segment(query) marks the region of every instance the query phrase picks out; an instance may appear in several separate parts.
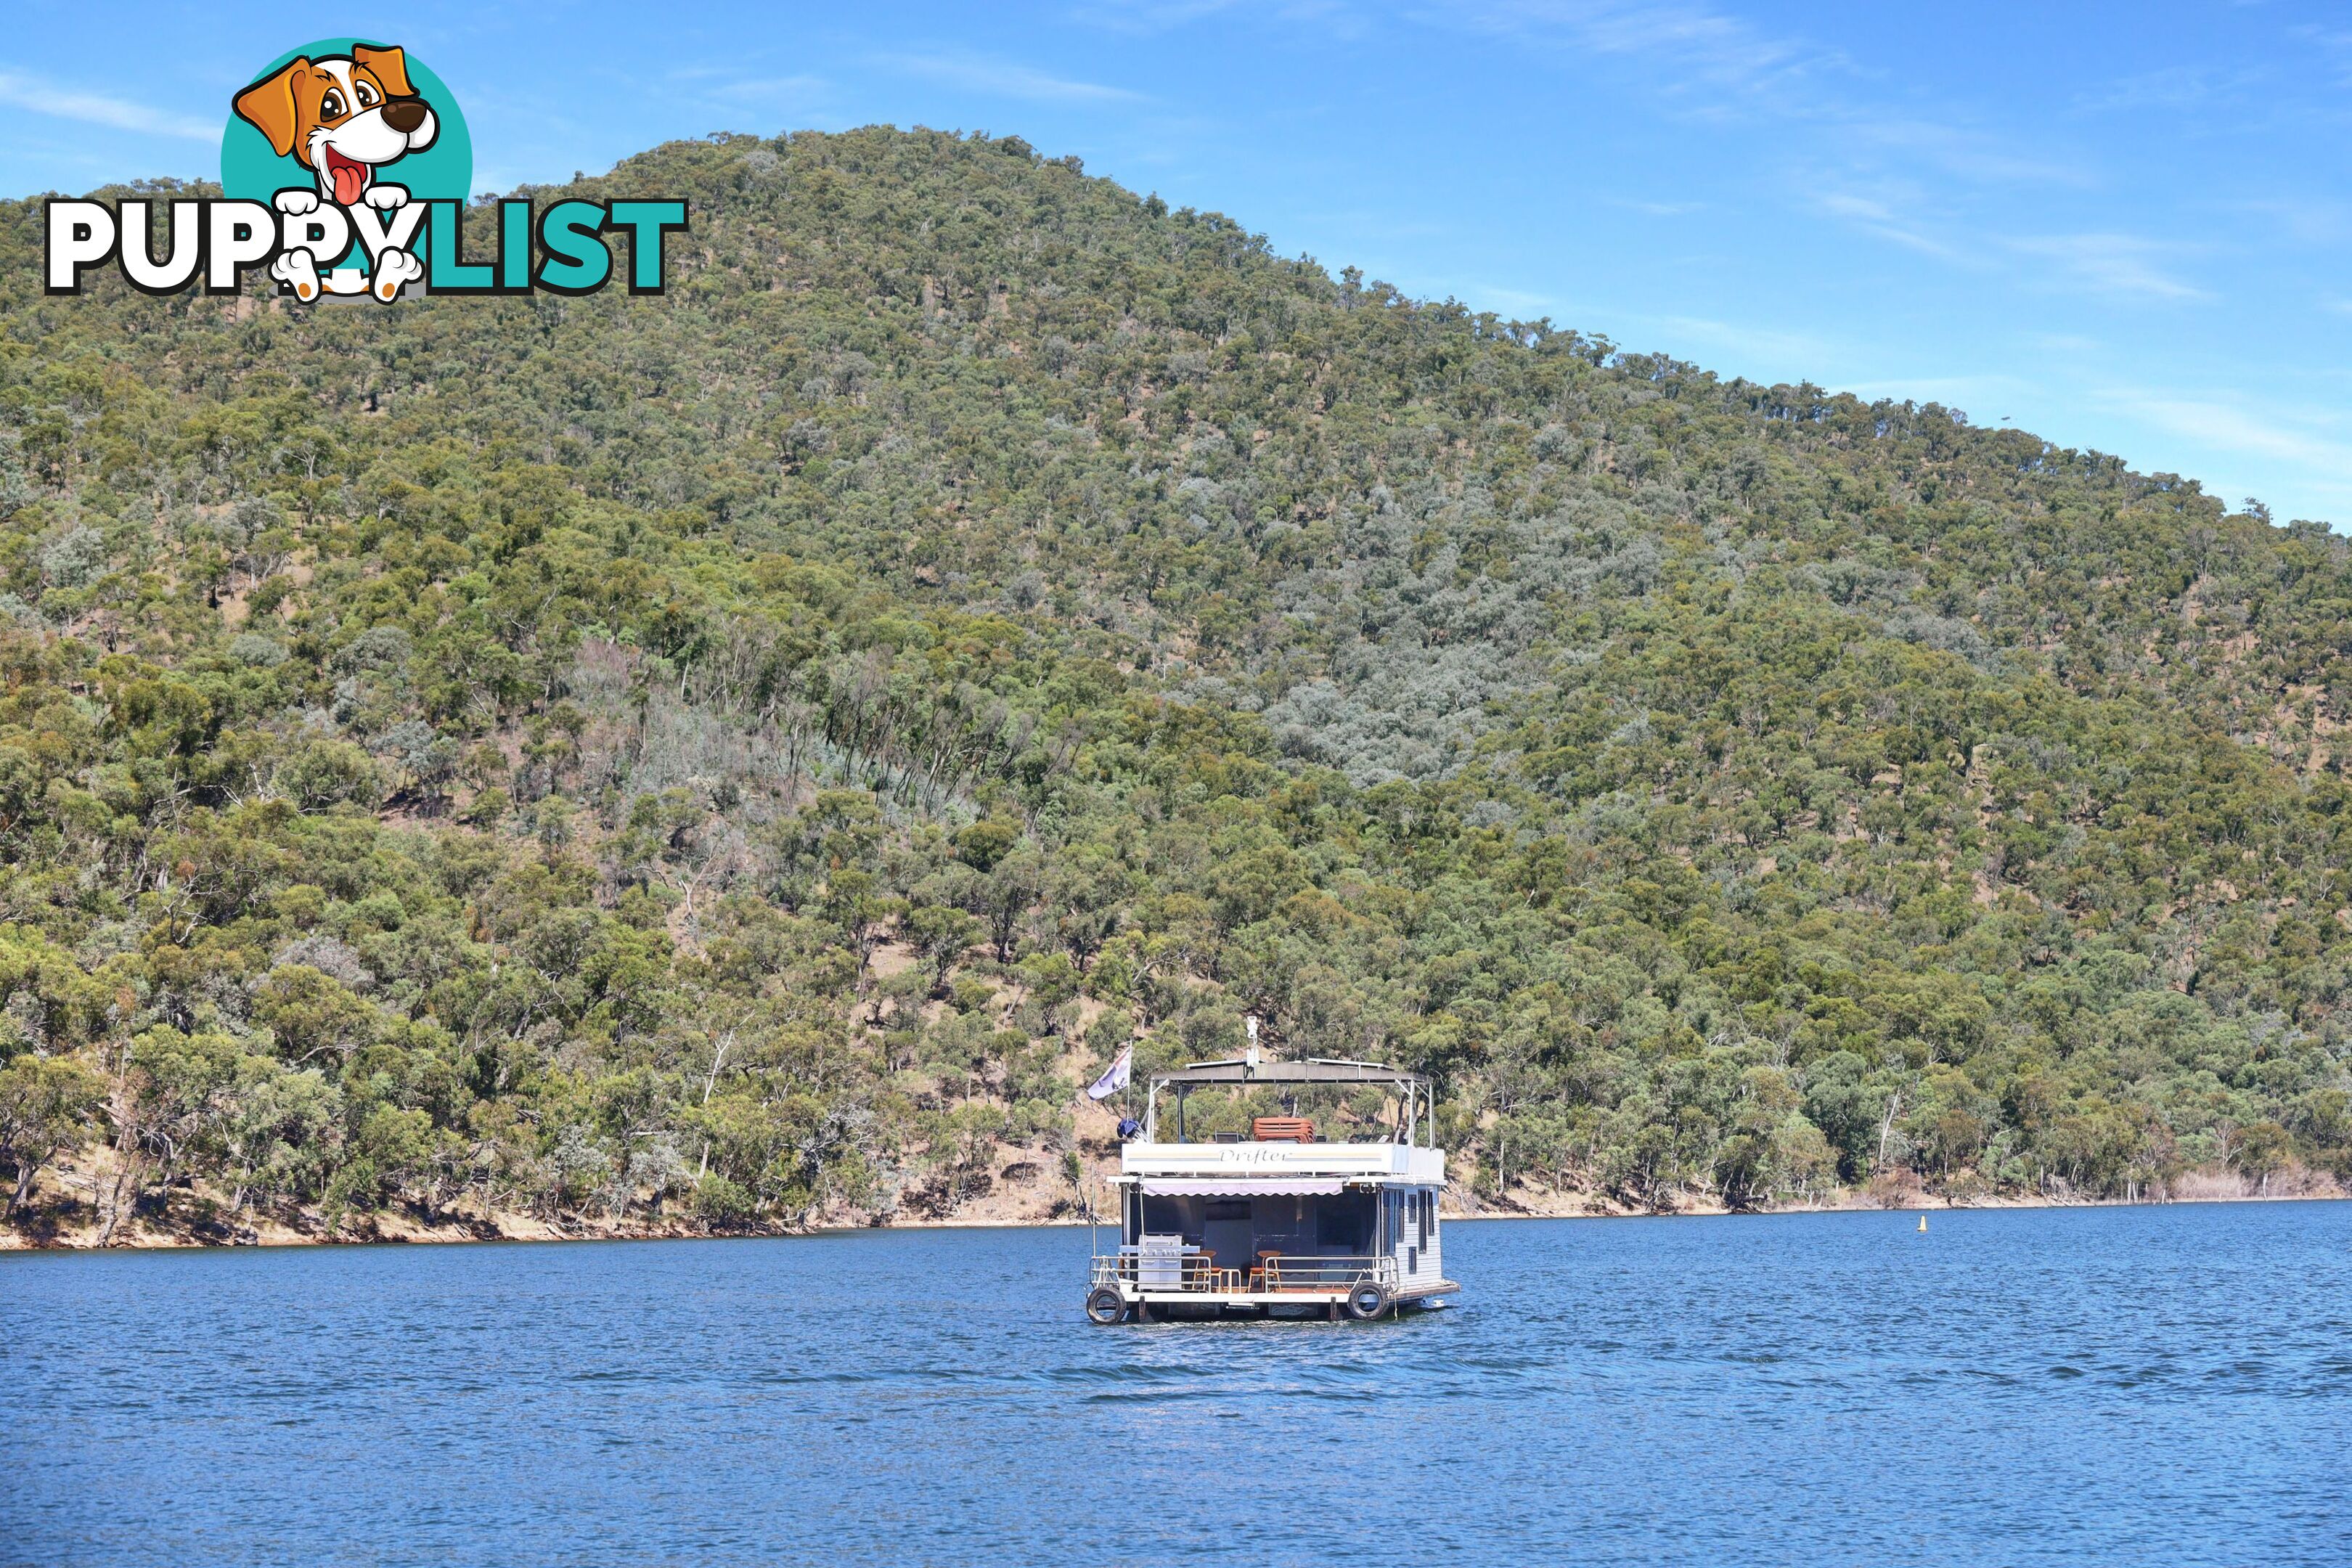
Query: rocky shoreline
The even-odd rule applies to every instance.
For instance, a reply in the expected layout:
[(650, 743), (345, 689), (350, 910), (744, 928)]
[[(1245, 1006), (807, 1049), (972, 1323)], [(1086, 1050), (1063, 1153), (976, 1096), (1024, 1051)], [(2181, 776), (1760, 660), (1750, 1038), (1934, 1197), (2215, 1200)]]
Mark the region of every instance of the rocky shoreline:
[[(334, 1224), (315, 1206), (288, 1213), (226, 1213), (218, 1196), (194, 1186), (175, 1188), (129, 1215), (106, 1237), (97, 1206), (76, 1191), (98, 1185), (93, 1173), (69, 1170), (43, 1183), (29, 1223), (0, 1224), (0, 1250), (148, 1249), (208, 1247), (645, 1240), (800, 1235), (843, 1229), (1074, 1226), (1087, 1224), (1086, 1210), (1064, 1183), (1015, 1179), (998, 1182), (982, 1196), (934, 1214), (910, 1205), (879, 1217), (861, 1213), (822, 1214), (800, 1224), (775, 1220), (720, 1226), (689, 1215), (543, 1217), (524, 1213), (475, 1210), (461, 1205), (431, 1215), (410, 1205), (343, 1216)], [(2341, 1183), (2326, 1173), (2296, 1168), (2258, 1183), (2231, 1170), (2190, 1172), (2137, 1196), (2105, 1197), (1977, 1190), (1936, 1191), (1910, 1183), (1885, 1182), (1823, 1194), (1817, 1201), (1734, 1210), (1704, 1194), (1683, 1194), (1670, 1205), (1641, 1206), (1597, 1191), (1521, 1186), (1503, 1194), (1480, 1194), (1458, 1184), (1449, 1190), (1444, 1217), (1456, 1220), (1722, 1216), (1731, 1215), (1943, 1209), (2137, 1205), (2179, 1203), (2293, 1201), (2352, 1197)], [(1034, 1172), (1036, 1165), (1017, 1163), (1007, 1170)], [(1101, 1169), (1089, 1183), (1099, 1193)]]

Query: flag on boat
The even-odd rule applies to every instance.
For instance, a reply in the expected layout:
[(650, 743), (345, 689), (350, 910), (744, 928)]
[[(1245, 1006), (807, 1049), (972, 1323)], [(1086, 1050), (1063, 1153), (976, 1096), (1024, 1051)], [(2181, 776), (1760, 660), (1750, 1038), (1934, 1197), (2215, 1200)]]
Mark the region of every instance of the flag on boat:
[(1127, 1088), (1131, 1080), (1133, 1047), (1131, 1044), (1122, 1050), (1103, 1074), (1087, 1090), (1088, 1097), (1099, 1101)]

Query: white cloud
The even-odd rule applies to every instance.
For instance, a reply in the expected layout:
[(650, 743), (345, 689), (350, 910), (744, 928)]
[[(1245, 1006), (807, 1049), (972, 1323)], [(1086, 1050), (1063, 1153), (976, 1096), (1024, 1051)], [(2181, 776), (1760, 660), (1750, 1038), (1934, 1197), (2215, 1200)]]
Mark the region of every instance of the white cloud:
[[(1152, 36), (1171, 31), (1208, 16), (1228, 14), (1243, 8), (1235, 0), (1097, 0), (1092, 4), (1075, 6), (1068, 15), (1076, 23), (1129, 35)], [(1360, 23), (1339, 0), (1287, 0), (1284, 3), (1250, 7), (1257, 14), (1283, 21), (1318, 23), (1328, 32), (1353, 36), (1362, 30)]]
[(1899, 214), (1888, 202), (1847, 191), (1816, 191), (1810, 196), (1813, 205), (1825, 215), (1852, 225), (1880, 238), (1948, 262), (1963, 260), (1962, 254), (1948, 244), (1922, 232), (1918, 223)]
[(1980, 184), (2053, 184), (2082, 187), (2095, 184), (2092, 174), (2080, 163), (2052, 157), (2047, 148), (2030, 153), (2017, 149), (2001, 139), (1970, 129), (1916, 118), (1861, 112), (1849, 117), (1843, 127), (1845, 133), (1871, 145), (1915, 159), (1920, 163)]
[(1843, 65), (1843, 56), (1791, 39), (1766, 35), (1741, 19), (1685, 0), (1486, 0), (1482, 3), (1445, 6), (1425, 16), (1427, 21), (1450, 21), (1529, 42), (1563, 47), (1582, 53), (1647, 58), (1663, 67), (1674, 89), (1700, 87), (1752, 96), (1788, 88), (1801, 78)]
[(2207, 400), (2110, 392), (2104, 400), (2130, 410), (2163, 430), (2225, 450), (2305, 465), (2326, 471), (2330, 478), (2352, 471), (2352, 443), (2292, 427), (2279, 416)]
[(878, 56), (877, 63), (905, 72), (972, 91), (1039, 102), (1141, 101), (1143, 95), (1125, 89), (1057, 77), (1017, 63), (972, 55)]
[(2352, 234), (2352, 205), (2329, 197), (2292, 195), (2284, 197), (2248, 198), (2224, 204), (2225, 209), (2242, 212), (2270, 226), (2273, 238), (2305, 246), (2330, 247), (2340, 247)]
[(225, 127), (221, 122), (210, 123), (133, 101), (76, 90), (16, 72), (0, 71), (0, 103), (44, 115), (120, 130), (218, 143)]
[(1381, 245), (1405, 239), (1428, 239), (1449, 236), (1455, 232), (1453, 226), (1444, 223), (1402, 216), (1395, 212), (1366, 207), (1341, 209), (1303, 209), (1294, 216), (1298, 223), (1322, 230), (1334, 231), (1345, 237), (1341, 243)]
[(2077, 96), (2074, 105), (2088, 113), (2148, 110), (2178, 112), (2206, 107), (2222, 100), (2239, 100), (2248, 89), (2257, 85), (2264, 73), (2245, 68), (2225, 70), (2208, 65), (2179, 65), (2116, 79)]
[(1842, 347), (1816, 335), (1681, 315), (1656, 318), (1658, 327), (1682, 342), (1703, 344), (1749, 360), (1751, 373), (1758, 361), (1767, 367), (1767, 374), (1809, 373), (1818, 375), (1823, 366), (1846, 357)]
[(716, 102), (756, 107), (780, 106), (804, 112), (819, 105), (828, 104), (834, 97), (832, 85), (824, 79), (807, 74), (774, 77), (754, 77), (706, 83), (699, 88), (703, 95)]
[(1464, 289), (1463, 296), (1466, 301), (1507, 312), (1524, 314), (1558, 309), (1558, 301), (1549, 295), (1487, 284), (1470, 284)]
[(2338, 85), (2352, 84), (2352, 31), (2310, 25), (2290, 30), (2291, 35), (2306, 40), (2329, 68)]
[(2158, 269), (2158, 259), (2178, 253), (2179, 247), (2126, 235), (2107, 233), (2017, 238), (2006, 242), (2013, 251), (2055, 262), (2076, 282), (2110, 293), (2177, 300), (2207, 298), (2205, 292)]

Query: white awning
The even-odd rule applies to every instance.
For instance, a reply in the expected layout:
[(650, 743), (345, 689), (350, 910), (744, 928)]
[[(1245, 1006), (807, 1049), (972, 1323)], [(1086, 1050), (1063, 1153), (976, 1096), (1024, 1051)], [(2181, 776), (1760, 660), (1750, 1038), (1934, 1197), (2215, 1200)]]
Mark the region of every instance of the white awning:
[(1203, 1178), (1142, 1177), (1139, 1184), (1144, 1195), (1158, 1196), (1337, 1195), (1344, 1190), (1347, 1184), (1342, 1178), (1297, 1177), (1258, 1177), (1233, 1175)]

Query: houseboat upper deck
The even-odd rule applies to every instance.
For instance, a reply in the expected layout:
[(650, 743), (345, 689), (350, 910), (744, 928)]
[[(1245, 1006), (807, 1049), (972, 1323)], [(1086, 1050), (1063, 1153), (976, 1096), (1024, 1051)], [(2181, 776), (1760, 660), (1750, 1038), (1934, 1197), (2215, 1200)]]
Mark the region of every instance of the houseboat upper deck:
[[(1152, 1317), (1297, 1310), (1370, 1321), (1460, 1290), (1443, 1272), (1438, 1208), (1445, 1179), (1444, 1152), (1436, 1148), (1429, 1084), (1417, 1074), (1375, 1063), (1324, 1059), (1265, 1061), (1254, 1047), (1243, 1058), (1199, 1063), (1150, 1077), (1141, 1133), (1123, 1148), (1118, 1177), (1119, 1241), (1116, 1250), (1096, 1252), (1087, 1304), (1089, 1317), (1102, 1324)], [(1187, 1115), (1190, 1096), (1203, 1089), (1279, 1091), (1285, 1114), (1212, 1118), (1238, 1124), (1213, 1131)], [(1371, 1097), (1394, 1116), (1327, 1115), (1321, 1127), (1295, 1104), (1301, 1091)], [(1329, 1136), (1342, 1119), (1349, 1129), (1341, 1139)]]

